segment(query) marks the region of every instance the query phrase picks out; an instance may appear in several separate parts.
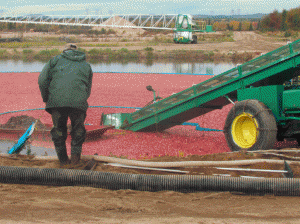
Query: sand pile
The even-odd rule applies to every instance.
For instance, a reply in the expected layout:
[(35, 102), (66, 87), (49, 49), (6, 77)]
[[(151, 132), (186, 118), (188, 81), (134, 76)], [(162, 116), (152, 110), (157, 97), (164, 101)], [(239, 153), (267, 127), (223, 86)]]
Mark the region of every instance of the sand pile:
[[(124, 26), (124, 28), (110, 27), (104, 27), (105, 28), (110, 28), (116, 31), (117, 33), (118, 34), (124, 36), (137, 36), (144, 33), (145, 32), (143, 29), (139, 28), (126, 28), (126, 26), (130, 26), (137, 27), (136, 25), (118, 16), (115, 16), (110, 18), (101, 24), (99, 25), (105, 25), (105, 26), (109, 25)], [(101, 30), (103, 27), (100, 26), (101, 27), (95, 27), (92, 29)]]

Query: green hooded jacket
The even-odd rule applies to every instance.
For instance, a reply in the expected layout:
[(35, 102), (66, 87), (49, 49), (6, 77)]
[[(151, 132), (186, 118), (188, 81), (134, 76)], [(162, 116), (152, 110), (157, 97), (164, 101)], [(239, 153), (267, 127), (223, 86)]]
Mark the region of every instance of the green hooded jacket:
[(42, 97), (44, 102), (46, 102), (46, 111), (51, 114), (51, 108), (68, 107), (80, 109), (86, 111), (88, 107), (87, 99), (89, 98), (91, 92), (92, 82), (93, 73), (90, 65), (86, 61), (86, 57), (84, 53), (76, 50), (67, 50), (61, 54), (51, 59), (44, 67), (40, 75), (39, 74), (38, 82)]

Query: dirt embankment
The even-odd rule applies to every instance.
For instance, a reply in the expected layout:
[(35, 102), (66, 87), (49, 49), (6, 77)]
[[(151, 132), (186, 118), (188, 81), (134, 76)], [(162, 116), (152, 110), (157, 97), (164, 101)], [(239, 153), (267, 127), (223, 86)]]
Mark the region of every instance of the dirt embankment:
[[(249, 31), (243, 31), (239, 32), (235, 31), (232, 37), (234, 41), (225, 42), (227, 41), (216, 42), (212, 41), (214, 35), (217, 37), (223, 34), (219, 32), (204, 34), (198, 34), (199, 39), (203, 37), (207, 40), (203, 41), (198, 41), (198, 44), (176, 44), (171, 41), (172, 39), (172, 34), (162, 35), (161, 34), (147, 37), (141, 37), (138, 33), (129, 36), (125, 33), (118, 37), (113, 36), (105, 38), (88, 38), (81, 36), (73, 36), (81, 42), (77, 44), (87, 50), (97, 47), (111, 48), (113, 50), (118, 50), (122, 48), (126, 48), (129, 50), (141, 50), (150, 45), (155, 51), (159, 52), (177, 50), (194, 50), (213, 51), (221, 53), (226, 53), (235, 52), (239, 53), (248, 52), (253, 52), (266, 53), (286, 44), (286, 41), (279, 41), (274, 38), (268, 37)], [(61, 35), (38, 33), (26, 33), (23, 37), (30, 38), (53, 38), (66, 35), (59, 34)], [(37, 46), (33, 49), (39, 50), (56, 48), (60, 50), (64, 50), (64, 46)], [(7, 37), (16, 36), (17, 34), (0, 34), (2, 36)], [(206, 39), (206, 35), (210, 35), (210, 38)], [(155, 37), (157, 41), (151, 42)], [(165, 41), (168, 39), (172, 42)], [(88, 43), (92, 46), (87, 46)], [(96, 46), (97, 44), (101, 45)]]

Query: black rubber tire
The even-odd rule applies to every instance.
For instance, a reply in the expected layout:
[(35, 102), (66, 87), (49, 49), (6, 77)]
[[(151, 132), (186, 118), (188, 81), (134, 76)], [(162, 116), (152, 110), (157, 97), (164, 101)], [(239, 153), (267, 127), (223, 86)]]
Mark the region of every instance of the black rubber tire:
[(191, 43), (193, 44), (197, 44), (197, 36), (195, 35), (193, 35), (192, 38), (193, 39)]
[(227, 143), (229, 147), (232, 151), (236, 151), (245, 150), (245, 149), (236, 144), (233, 139), (232, 134), (231, 127), (232, 129), (232, 124), (235, 118), (244, 112), (252, 115), (256, 120), (258, 127), (258, 134), (256, 142), (249, 148), (246, 148), (246, 150), (265, 150), (269, 149), (273, 147), (276, 141), (277, 131), (277, 124), (274, 116), (272, 112), (266, 105), (261, 102), (257, 100), (245, 100), (236, 103), (233, 107), (228, 114), (225, 122), (224, 131), (225, 136)]

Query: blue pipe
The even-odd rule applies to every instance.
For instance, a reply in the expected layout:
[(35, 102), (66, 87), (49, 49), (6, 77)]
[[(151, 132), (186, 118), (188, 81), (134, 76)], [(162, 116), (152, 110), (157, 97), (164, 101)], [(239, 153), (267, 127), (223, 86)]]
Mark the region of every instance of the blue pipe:
[(223, 130), (216, 129), (204, 128), (200, 127), (198, 123), (193, 123), (185, 122), (181, 125), (185, 125), (196, 126), (196, 130), (201, 131), (215, 131), (220, 132), (221, 131), (222, 133)]

